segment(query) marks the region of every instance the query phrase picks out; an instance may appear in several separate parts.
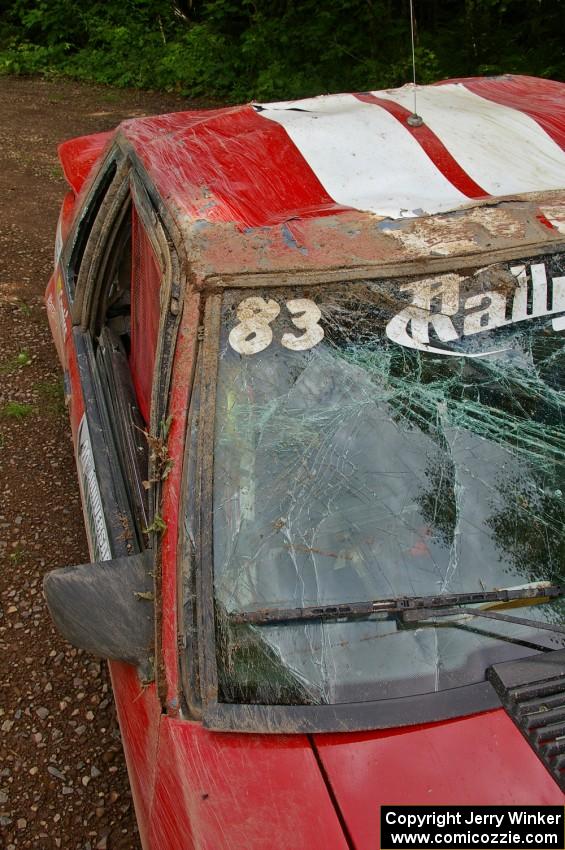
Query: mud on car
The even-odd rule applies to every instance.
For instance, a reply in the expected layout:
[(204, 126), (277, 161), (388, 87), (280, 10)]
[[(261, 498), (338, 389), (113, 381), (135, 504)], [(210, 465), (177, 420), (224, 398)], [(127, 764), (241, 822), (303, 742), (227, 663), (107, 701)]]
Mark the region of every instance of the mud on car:
[(147, 849), (377, 848), (380, 804), (563, 804), (565, 751), (564, 480), (563, 388), (565, 357), (565, 86), (525, 77), (457, 80), (417, 89), (422, 126), (410, 123), (412, 88), (125, 120), (114, 132), (65, 141), (59, 153), (69, 186), (59, 220), (54, 271), (46, 296), (50, 324), (62, 365), (92, 564), (62, 568), (46, 576), (45, 591), (55, 624), (70, 641), (108, 660), (143, 847)]

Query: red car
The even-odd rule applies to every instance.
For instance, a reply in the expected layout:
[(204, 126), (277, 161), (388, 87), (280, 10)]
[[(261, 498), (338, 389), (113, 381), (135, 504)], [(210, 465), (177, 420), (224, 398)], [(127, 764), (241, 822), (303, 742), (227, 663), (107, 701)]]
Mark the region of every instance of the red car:
[(417, 89), (421, 123), (411, 120), (413, 88), (125, 120), (116, 131), (64, 142), (59, 154), (70, 187), (60, 215), (54, 273), (46, 292), (49, 319), (64, 373), (92, 564), (60, 569), (46, 576), (45, 591), (55, 623), (70, 641), (108, 659), (143, 847), (153, 850), (317, 850), (379, 847), (379, 806), (390, 804), (563, 804), (565, 744), (564, 492), (565, 252), (565, 84), (512, 76), (452, 81)]

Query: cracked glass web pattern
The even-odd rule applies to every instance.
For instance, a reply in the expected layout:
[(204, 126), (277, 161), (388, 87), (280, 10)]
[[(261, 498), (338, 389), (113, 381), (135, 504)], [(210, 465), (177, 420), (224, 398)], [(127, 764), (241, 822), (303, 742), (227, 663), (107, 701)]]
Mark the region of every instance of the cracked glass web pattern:
[[(546, 581), (563, 582), (565, 433), (563, 427), (564, 330), (558, 316), (563, 259), (555, 255), (475, 271), (415, 281), (369, 281), (332, 286), (231, 291), (224, 298), (216, 408), (213, 508), (217, 651), (221, 700), (272, 704), (345, 702), (420, 694), (483, 680), (488, 664), (536, 651), (512, 640), (529, 640), (532, 629), (466, 617), (406, 625), (395, 619), (375, 615), (363, 621), (258, 625), (230, 625), (229, 612), (365, 601), (401, 596), (482, 591)], [(276, 302), (280, 310), (268, 324), (271, 341), (257, 353), (241, 354), (230, 344), (230, 333), (238, 323), (238, 306), (250, 296)], [(288, 305), (304, 298), (318, 306), (324, 339), (303, 350), (293, 350), (280, 342), (286, 334), (303, 335)], [(520, 615), (561, 623), (560, 601), (519, 610)], [(395, 341), (395, 321), (409, 309), (402, 345)], [(545, 283), (543, 299), (534, 284), (542, 265)], [(408, 346), (405, 339), (420, 340), (422, 348)]]

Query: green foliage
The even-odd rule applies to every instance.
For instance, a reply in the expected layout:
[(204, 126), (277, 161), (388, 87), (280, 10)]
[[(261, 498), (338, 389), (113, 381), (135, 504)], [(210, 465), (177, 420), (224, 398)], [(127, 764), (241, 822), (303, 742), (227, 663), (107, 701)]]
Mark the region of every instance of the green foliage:
[(32, 362), (32, 358), (27, 350), (22, 350), (16, 355), (6, 360), (0, 362), (0, 375), (13, 373), (25, 366), (30, 366)]
[(59, 379), (50, 379), (52, 380), (38, 382), (35, 387), (41, 400), (41, 407), (49, 414), (55, 416), (62, 416), (65, 412), (64, 382)]
[(166, 522), (162, 518), (157, 512), (154, 516), (153, 521), (148, 527), (143, 529), (143, 532), (147, 534), (151, 533), (162, 534), (167, 528)]
[(34, 409), (31, 405), (14, 401), (10, 401), (5, 403), (0, 410), (0, 414), (7, 418), (19, 420), (26, 418), (30, 414), (34, 412)]
[[(83, 0), (0, 0), (0, 73), (60, 74), (113, 85), (165, 89), (191, 96), (216, 97), (236, 101), (307, 96), (323, 92), (380, 88), (402, 84), (411, 78), (408, 2), (388, 0), (252, 0), (115, 0), (88, 3)], [(418, 79), (424, 82), (442, 77), (511, 72), (565, 78), (565, 2), (556, 0), (416, 0)]]

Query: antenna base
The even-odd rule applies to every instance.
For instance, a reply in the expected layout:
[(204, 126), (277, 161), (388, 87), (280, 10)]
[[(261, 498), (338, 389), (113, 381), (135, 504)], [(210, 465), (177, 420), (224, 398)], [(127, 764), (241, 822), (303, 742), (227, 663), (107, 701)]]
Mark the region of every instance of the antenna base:
[(406, 120), (408, 125), (412, 127), (421, 127), (424, 123), (422, 117), (415, 113), (412, 113)]

